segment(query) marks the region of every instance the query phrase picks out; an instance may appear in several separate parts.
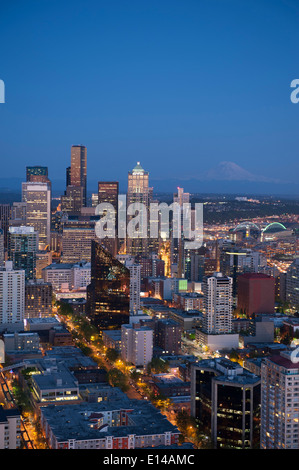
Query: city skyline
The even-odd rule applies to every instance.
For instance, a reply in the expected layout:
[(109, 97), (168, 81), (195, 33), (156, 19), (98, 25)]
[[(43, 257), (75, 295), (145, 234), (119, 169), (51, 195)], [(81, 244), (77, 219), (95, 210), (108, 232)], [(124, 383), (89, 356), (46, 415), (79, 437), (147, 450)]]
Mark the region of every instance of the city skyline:
[[(134, 2), (127, 6), (117, 0), (107, 5), (101, 2), (89, 2), (90, 9), (84, 8), (82, 1), (76, 1), (71, 12), (66, 6), (51, 1), (51, 8), (45, 4), (37, 6), (30, 2), (16, 11), (6, 2), (3, 8), (1, 22), (1, 36), (6, 45), (2, 59), (1, 79), (5, 82), (6, 100), (0, 107), (3, 158), (1, 178), (22, 178), (24, 165), (48, 165), (50, 180), (64, 179), (65, 167), (71, 145), (85, 145), (88, 150), (88, 173), (100, 180), (110, 180), (113, 173), (118, 181), (139, 160), (155, 182), (165, 179), (193, 179), (192, 193), (204, 181), (219, 181), (209, 186), (212, 192), (220, 186), (219, 173), (229, 184), (231, 171), (234, 181), (249, 181), (249, 187), (264, 188), (276, 184), (278, 192), (283, 192), (291, 182), (296, 193), (298, 107), (290, 99), (292, 79), (296, 79), (297, 67), (293, 46), (298, 40), (298, 7), (294, 1), (246, 2), (241, 6), (234, 0), (226, 2), (169, 2), (145, 4)], [(80, 26), (82, 33), (80, 39), (74, 31)], [(46, 28), (45, 16), (52, 26)], [(222, 162), (229, 162), (225, 169)]]

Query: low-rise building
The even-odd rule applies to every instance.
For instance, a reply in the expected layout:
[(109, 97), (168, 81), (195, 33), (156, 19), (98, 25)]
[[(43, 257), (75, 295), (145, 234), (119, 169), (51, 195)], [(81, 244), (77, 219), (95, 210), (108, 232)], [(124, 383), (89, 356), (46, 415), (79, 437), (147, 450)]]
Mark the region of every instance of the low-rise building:
[(163, 446), (167, 447), (178, 443), (180, 433), (177, 428), (173, 425), (150, 403), (140, 400), (131, 400), (124, 394), (118, 399), (116, 398), (98, 403), (82, 403), (77, 405), (41, 407), (41, 425), (50, 447), (56, 449), (132, 449)]

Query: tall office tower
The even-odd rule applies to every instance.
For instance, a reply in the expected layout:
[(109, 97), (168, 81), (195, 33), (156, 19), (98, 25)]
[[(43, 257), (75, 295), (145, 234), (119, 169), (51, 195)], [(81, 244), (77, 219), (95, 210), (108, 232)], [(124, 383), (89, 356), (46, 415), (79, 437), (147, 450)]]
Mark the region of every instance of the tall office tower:
[(292, 361), (291, 355), (291, 351), (287, 351), (275, 356), (266, 357), (262, 359), (261, 372), (261, 449), (299, 449), (299, 442), (298, 438), (299, 434), (299, 393), (299, 364)]
[(131, 221), (135, 218), (135, 211), (127, 216), (127, 227), (133, 224), (134, 233), (133, 236), (127, 236), (126, 250), (128, 254), (135, 256), (137, 261), (142, 256), (147, 256), (149, 249), (149, 201), (149, 174), (141, 166), (139, 161), (137, 164), (128, 175), (127, 206), (133, 208), (132, 204), (140, 204), (140, 211), (138, 215), (139, 220), (139, 224), (135, 224)]
[(71, 186), (83, 187), (83, 198), (82, 205), (86, 207), (87, 185), (87, 150), (85, 146), (79, 145), (73, 145), (71, 148), (71, 165), (70, 176)]
[[(98, 182), (98, 204), (102, 204), (106, 203), (111, 204), (114, 210), (114, 214), (110, 214), (111, 216), (111, 220), (115, 228), (115, 237), (109, 236), (101, 240), (102, 244), (107, 250), (111, 252), (112, 256), (116, 256), (118, 252), (118, 206), (119, 186), (119, 182)], [(106, 217), (109, 217), (109, 213), (107, 213)]]
[(10, 204), (0, 204), (0, 227), (3, 231), (4, 235), (4, 246), (6, 249), (7, 245), (7, 237), (8, 233), (9, 223), (11, 216), (11, 208)]
[(95, 221), (91, 220), (67, 220), (69, 221), (63, 224), (62, 239), (62, 263), (76, 263), (80, 261), (91, 261), (91, 242), (96, 239), (95, 228)]
[(188, 281), (193, 282), (202, 282), (204, 277), (205, 249), (202, 247), (198, 249), (184, 249), (184, 270), (185, 268), (184, 276)]
[(33, 227), (39, 234), (39, 248), (43, 249), (50, 244), (51, 209), (51, 189), (49, 183), (31, 182), (22, 183), (22, 201), (27, 203), (27, 225)]
[(92, 207), (96, 207), (98, 204), (98, 193), (92, 193), (91, 198)]
[(135, 365), (135, 367), (141, 367), (145, 368), (151, 362), (153, 355), (153, 331), (151, 328), (144, 326), (140, 326), (137, 322), (136, 324), (125, 324), (121, 326), (121, 356), (124, 361), (131, 363)]
[(87, 289), (87, 297), (86, 312), (92, 323), (98, 327), (101, 331), (107, 329), (119, 329), (121, 325), (129, 322), (129, 312), (130, 274), (129, 270), (106, 250), (101, 245), (98, 241), (93, 240), (91, 253), (91, 282)]
[(27, 166), (26, 169), (26, 181), (29, 182), (41, 182), (45, 183), (50, 182), (48, 176), (48, 169), (47, 167), (39, 166)]
[(36, 278), (36, 256), (38, 249), (38, 233), (30, 226), (22, 226), (18, 227), (10, 227), (8, 235), (8, 259), (13, 262), (13, 269), (18, 270), (23, 269), (25, 272), (25, 280), (34, 279)]
[(24, 317), (25, 297), (25, 270), (13, 270), (13, 266), (11, 261), (7, 261), (4, 268), (0, 268), (0, 324), (7, 323), (14, 323), (23, 321)]
[(75, 186), (69, 185), (66, 189), (65, 194), (61, 196), (61, 212), (69, 214), (73, 216), (77, 216), (81, 214), (81, 209), (83, 206), (83, 187), (79, 186)]
[(232, 278), (225, 276), (221, 273), (216, 272), (212, 276), (204, 278), (203, 289), (204, 298), (203, 319), (203, 330), (209, 334), (224, 334), (232, 332)]
[(25, 318), (37, 318), (48, 317), (52, 315), (52, 287), (51, 283), (47, 283), (40, 279), (35, 281), (32, 280), (25, 283)]
[(215, 449), (227, 448), (238, 449), (248, 449), (259, 448), (260, 438), (260, 409), (261, 381), (259, 377), (244, 369), (237, 363), (223, 358), (203, 360), (191, 366), (191, 415), (196, 419), (199, 430), (210, 438)]
[(162, 350), (166, 354), (178, 355), (181, 354), (181, 346), (183, 329), (182, 325), (178, 323), (171, 319), (158, 319), (155, 323), (154, 345)]
[(293, 310), (299, 310), (299, 258), (296, 258), (287, 270), (286, 277), (286, 300), (290, 305)]
[(71, 168), (70, 166), (66, 168), (66, 187), (70, 186), (71, 184)]
[(17, 226), (26, 225), (27, 221), (27, 206), (26, 202), (13, 202), (13, 204), (11, 208), (11, 217), (9, 222), (9, 226)]
[(42, 251), (38, 251), (36, 255), (36, 279), (41, 279), (42, 277), (42, 270), (47, 266), (51, 265), (52, 261), (52, 255), (51, 251), (43, 250)]
[[(179, 237), (175, 236), (176, 232), (174, 225), (173, 226), (171, 241), (171, 262), (174, 267), (177, 277), (181, 278), (184, 273), (184, 246), (183, 223), (183, 205), (189, 203), (190, 199), (190, 193), (185, 193), (183, 188), (178, 188), (178, 192), (173, 195), (173, 203), (179, 204), (181, 211), (179, 231)], [(174, 218), (172, 224), (174, 224)]]
[(247, 317), (251, 317), (255, 314), (261, 313), (268, 314), (273, 314), (275, 311), (275, 278), (261, 273), (248, 273), (238, 276), (238, 308), (242, 313), (247, 315)]

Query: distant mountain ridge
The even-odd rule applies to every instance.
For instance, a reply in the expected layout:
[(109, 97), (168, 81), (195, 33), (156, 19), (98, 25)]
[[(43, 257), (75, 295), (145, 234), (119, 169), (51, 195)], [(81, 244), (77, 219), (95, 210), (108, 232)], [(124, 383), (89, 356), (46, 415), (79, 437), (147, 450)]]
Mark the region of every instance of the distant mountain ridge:
[[(299, 196), (299, 183), (292, 183), (252, 173), (243, 168), (234, 162), (230, 161), (222, 161), (217, 166), (194, 177), (185, 176), (175, 177), (169, 177), (165, 176), (157, 178), (150, 176), (150, 185), (154, 187), (154, 192), (175, 192), (178, 186), (183, 187), (186, 192), (195, 193), (212, 193), (243, 194), (288, 195)], [(13, 178), (0, 178), (0, 192), (16, 192), (21, 193), (23, 178)], [(50, 174), (52, 184), (53, 196), (58, 196), (64, 193), (65, 187), (65, 180), (61, 179), (52, 179)], [(88, 183), (87, 187), (89, 194), (93, 192), (97, 192), (97, 186), (98, 180), (88, 179)], [(127, 177), (119, 179), (114, 178), (119, 181), (120, 192), (125, 193), (127, 189)]]

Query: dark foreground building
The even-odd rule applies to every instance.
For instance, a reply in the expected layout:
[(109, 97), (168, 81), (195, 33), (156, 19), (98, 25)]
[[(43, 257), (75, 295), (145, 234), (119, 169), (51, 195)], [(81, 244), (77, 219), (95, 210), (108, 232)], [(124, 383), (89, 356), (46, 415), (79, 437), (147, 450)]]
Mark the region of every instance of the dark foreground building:
[(225, 448), (242, 449), (259, 448), (260, 444), (261, 381), (259, 377), (244, 369), (237, 362), (232, 362), (224, 358), (204, 360), (192, 366), (191, 379), (191, 414), (195, 417), (200, 431), (211, 439), (214, 448)]
[(92, 323), (98, 327), (100, 331), (107, 329), (119, 329), (122, 324), (129, 323), (129, 302), (130, 280), (130, 272), (123, 264), (116, 259), (97, 241), (92, 241), (91, 254), (91, 283), (87, 288), (87, 295), (86, 314), (91, 319)]

